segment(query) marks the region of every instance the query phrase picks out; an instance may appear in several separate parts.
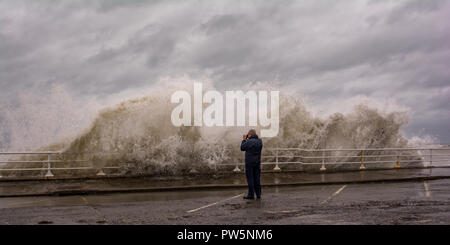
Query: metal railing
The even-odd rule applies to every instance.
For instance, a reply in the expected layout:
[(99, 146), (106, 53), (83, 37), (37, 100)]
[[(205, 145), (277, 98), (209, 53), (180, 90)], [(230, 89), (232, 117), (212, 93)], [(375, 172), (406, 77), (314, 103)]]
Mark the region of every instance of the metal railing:
[[(436, 167), (432, 164), (438, 164), (438, 166), (450, 166), (450, 147), (443, 148), (380, 148), (358, 149), (312, 149), (290, 148), (268, 148), (264, 151), (273, 153), (270, 155), (262, 155), (262, 160), (261, 165), (273, 165), (273, 171), (281, 171), (281, 166), (289, 164), (306, 165), (320, 165), (319, 171), (326, 171), (328, 165), (343, 164), (359, 164), (359, 169), (364, 170), (368, 168), (367, 165), (383, 163), (387, 165), (392, 164), (392, 168), (401, 168), (406, 164), (420, 163), (425, 167)], [(246, 165), (243, 160), (233, 164), (219, 164), (222, 165), (235, 165), (234, 172), (239, 172), (242, 170), (238, 167)], [(336, 154), (338, 153), (347, 153), (345, 154)]]
[[(401, 168), (408, 167), (408, 164), (418, 164), (424, 167), (447, 166), (446, 164), (450, 164), (450, 147), (443, 148), (384, 148), (362, 149), (312, 149), (290, 148), (264, 148), (262, 158), (262, 166), (273, 165), (272, 171), (281, 171), (288, 168), (287, 166), (293, 166), (298, 170), (306, 166), (315, 166), (320, 165), (319, 171), (326, 171), (328, 167), (340, 165), (341, 166), (350, 164), (357, 165), (359, 170), (364, 170), (368, 168), (374, 168), (382, 164), (396, 168)], [(41, 171), (45, 172), (44, 177), (51, 178), (55, 176), (55, 172), (60, 171), (68, 171), (91, 170), (98, 176), (102, 176), (109, 175), (104, 170), (120, 169), (120, 163), (115, 166), (95, 166), (95, 158), (85, 157), (92, 155), (101, 155), (102, 153), (75, 153), (53, 152), (0, 152), (0, 179), (3, 172), (24, 171)], [(245, 165), (243, 157), (238, 163), (232, 163), (216, 164), (216, 167), (234, 167), (233, 172), (241, 172), (240, 166)], [(85, 159), (79, 159), (82, 154)], [(105, 154), (118, 154), (116, 153), (103, 153)], [(34, 165), (30, 167), (25, 167), (28, 165)]]
[[(3, 178), (2, 172), (19, 171), (46, 171), (44, 177), (49, 178), (55, 177), (53, 171), (62, 170), (96, 170), (96, 176), (104, 176), (106, 175), (104, 171), (106, 169), (117, 169), (120, 167), (108, 166), (98, 167), (94, 166), (93, 161), (89, 159), (67, 159), (62, 156), (81, 155), (81, 154), (88, 155), (90, 153), (75, 153), (53, 152), (0, 152), (0, 157), (11, 156), (22, 156), (22, 158), (12, 160), (10, 159), (0, 159), (0, 178)], [(73, 163), (77, 164), (84, 163), (85, 166), (81, 166), (59, 167), (54, 165), (62, 163), (67, 164), (69, 163), (73, 164)], [(10, 165), (20, 165), (36, 164), (40, 164), (40, 167), (14, 167)], [(34, 156), (31, 160), (23, 156)]]

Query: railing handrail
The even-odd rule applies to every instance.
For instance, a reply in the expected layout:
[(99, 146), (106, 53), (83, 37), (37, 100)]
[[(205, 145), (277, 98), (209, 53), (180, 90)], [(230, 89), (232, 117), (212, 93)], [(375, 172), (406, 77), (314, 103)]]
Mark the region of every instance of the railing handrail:
[(41, 151), (43, 152), (36, 151), (32, 152), (26, 151), (28, 152), (0, 152), (0, 155), (30, 155), (34, 154), (39, 155), (54, 155), (59, 154), (63, 155), (76, 154), (118, 154), (121, 152), (74, 152), (56, 151)]
[(291, 150), (310, 151), (316, 151), (320, 152), (325, 151), (371, 151), (390, 150), (450, 150), (450, 147), (432, 148), (431, 147), (427, 148), (364, 148), (344, 149), (334, 149), (330, 148), (316, 149), (293, 148), (276, 148), (270, 147), (272, 148), (266, 148), (264, 149), (277, 150)]
[(50, 152), (0, 152), (0, 155), (28, 155), (35, 154), (39, 155), (39, 154), (43, 155), (54, 154), (62, 154), (65, 152), (57, 152), (51, 151), (53, 152), (48, 151)]
[[(262, 150), (292, 150), (316, 152), (331, 151), (380, 151), (397, 150), (401, 151), (412, 150), (450, 150), (450, 147), (442, 147), (438, 148), (434, 147), (406, 148), (358, 148), (336, 149), (330, 148), (316, 149), (296, 148), (274, 147), (267, 147)], [(75, 152), (53, 151), (41, 151), (43, 152), (35, 151), (27, 151), (25, 152), (0, 152), (0, 155), (25, 155), (38, 154), (45, 155), (52, 154), (50, 155), (61, 154), (118, 154), (122, 152)]]

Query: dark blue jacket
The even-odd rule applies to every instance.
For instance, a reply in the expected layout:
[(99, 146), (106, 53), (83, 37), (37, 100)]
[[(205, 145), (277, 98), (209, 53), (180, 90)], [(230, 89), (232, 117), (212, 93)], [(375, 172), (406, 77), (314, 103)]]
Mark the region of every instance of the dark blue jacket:
[(251, 165), (256, 165), (261, 163), (261, 152), (263, 145), (262, 140), (258, 138), (258, 135), (254, 135), (249, 138), (250, 139), (244, 140), (242, 141), (241, 146), (241, 151), (245, 151), (245, 163)]

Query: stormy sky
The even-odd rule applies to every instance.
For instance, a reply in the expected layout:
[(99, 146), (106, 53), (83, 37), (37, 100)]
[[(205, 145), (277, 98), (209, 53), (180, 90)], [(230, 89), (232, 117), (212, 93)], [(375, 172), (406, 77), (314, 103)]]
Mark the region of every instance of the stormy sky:
[(443, 143), (450, 143), (450, 68), (450, 0), (381, 0), (337, 1), (333, 0), (273, 1), (205, 1), (71, 0), (0, 0), (0, 103), (11, 103), (25, 91), (44, 97), (52, 83), (64, 85), (75, 98), (107, 98), (122, 94), (132, 95), (148, 88), (162, 77), (174, 77), (186, 75), (194, 79), (207, 77), (220, 89), (234, 89), (256, 81), (273, 82), (308, 99), (309, 104), (323, 110), (331, 108), (335, 110), (356, 98), (365, 98), (382, 103), (392, 103), (411, 111), (410, 123), (405, 130), (408, 135), (431, 135)]

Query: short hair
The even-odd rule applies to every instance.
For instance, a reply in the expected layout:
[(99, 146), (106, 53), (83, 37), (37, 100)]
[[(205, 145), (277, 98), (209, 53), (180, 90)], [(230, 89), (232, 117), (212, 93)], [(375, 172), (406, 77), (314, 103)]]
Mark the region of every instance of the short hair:
[(256, 130), (254, 129), (250, 129), (248, 132), (248, 134), (255, 135), (256, 135)]

